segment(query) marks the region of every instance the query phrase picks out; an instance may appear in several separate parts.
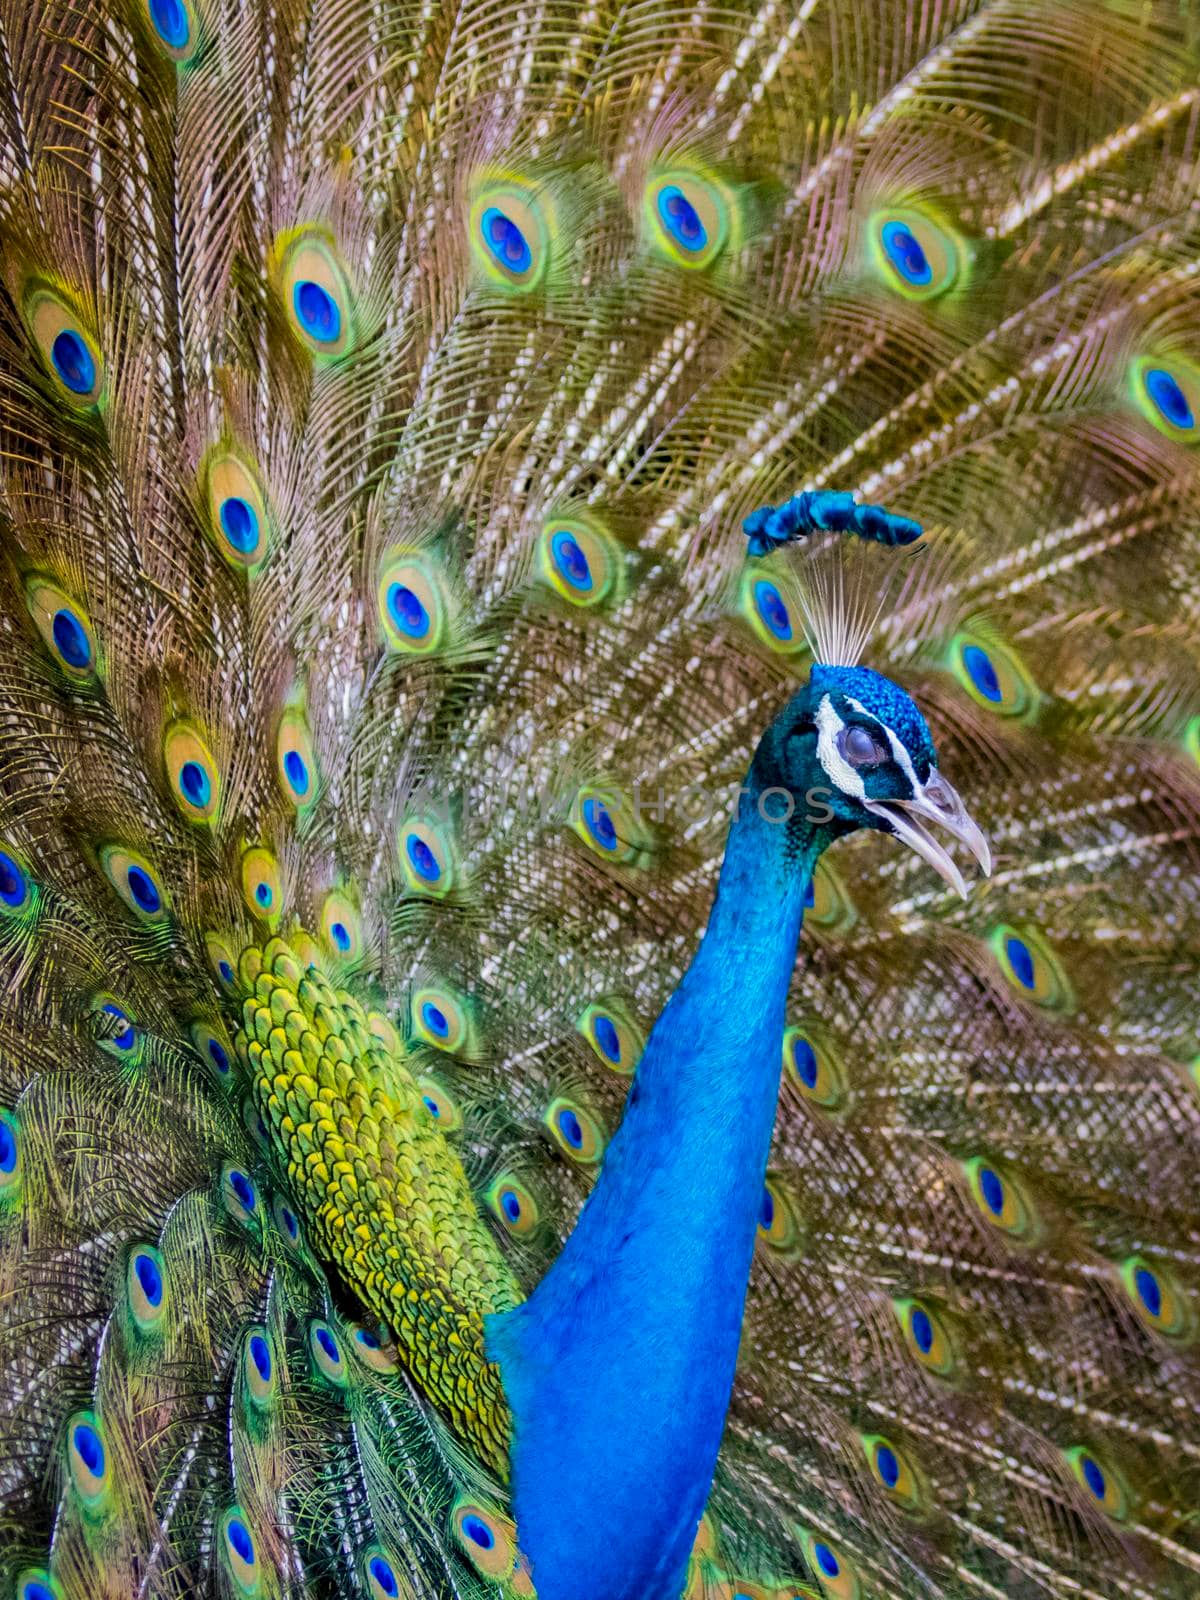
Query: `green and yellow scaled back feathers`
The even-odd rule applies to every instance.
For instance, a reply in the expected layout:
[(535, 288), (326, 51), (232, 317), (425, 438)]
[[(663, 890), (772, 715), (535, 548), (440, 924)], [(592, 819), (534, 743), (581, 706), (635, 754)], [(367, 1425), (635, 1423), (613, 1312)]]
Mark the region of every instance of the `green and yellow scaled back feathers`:
[(918, 700), (995, 856), (995, 873), (961, 904), (917, 858), (862, 835), (820, 863), (792, 987), (779, 1107), (734, 1399), (686, 1594), (720, 1600), (1184, 1600), (1200, 1592), (1200, 893), (1200, 20), (1188, 0), (596, 0), (49, 0), (0, 2), (0, 1597), (530, 1596), (535, 1584), (507, 1498), (505, 1395), (483, 1353), (483, 1314), (515, 1305), (554, 1260), (600, 1170), (647, 1036), (704, 930), (734, 791), (761, 731), (809, 669), (795, 552), (748, 558), (742, 520), (803, 488), (847, 490), (922, 523), (865, 653)]

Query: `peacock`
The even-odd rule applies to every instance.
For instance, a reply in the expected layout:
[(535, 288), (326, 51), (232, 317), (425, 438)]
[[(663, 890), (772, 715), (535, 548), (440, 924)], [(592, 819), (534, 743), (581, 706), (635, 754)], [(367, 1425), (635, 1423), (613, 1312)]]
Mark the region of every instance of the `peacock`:
[(1200, 481), (1200, 16), (1181, 0), (0, 0), (0, 1597), (16, 1600), (489, 1600), (1188, 1600), (1200, 1593)]

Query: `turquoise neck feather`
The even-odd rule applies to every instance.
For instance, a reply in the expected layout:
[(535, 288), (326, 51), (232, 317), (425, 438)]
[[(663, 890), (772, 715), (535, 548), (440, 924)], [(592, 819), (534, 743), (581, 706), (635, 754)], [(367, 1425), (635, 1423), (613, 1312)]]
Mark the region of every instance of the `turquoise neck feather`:
[(514, 1419), (513, 1472), (518, 1539), (533, 1563), (539, 1600), (675, 1600), (683, 1587), (689, 1550), (709, 1491), (730, 1395), (776, 1107), (786, 1004), (808, 880), (827, 838), (801, 819), (788, 826), (761, 818), (753, 787), (733, 824), (709, 926), (692, 965), (650, 1035), (599, 1181), (561, 1255), (528, 1302), (489, 1321), (488, 1354), (498, 1362)]

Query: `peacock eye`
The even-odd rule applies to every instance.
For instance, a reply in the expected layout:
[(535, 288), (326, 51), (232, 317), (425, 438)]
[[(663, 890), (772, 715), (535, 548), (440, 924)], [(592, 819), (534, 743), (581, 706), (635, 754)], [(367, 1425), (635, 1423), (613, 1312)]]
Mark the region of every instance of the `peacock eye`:
[(882, 745), (864, 726), (850, 726), (843, 730), (841, 741), (841, 754), (853, 768), (873, 767), (879, 765), (888, 758), (888, 753)]

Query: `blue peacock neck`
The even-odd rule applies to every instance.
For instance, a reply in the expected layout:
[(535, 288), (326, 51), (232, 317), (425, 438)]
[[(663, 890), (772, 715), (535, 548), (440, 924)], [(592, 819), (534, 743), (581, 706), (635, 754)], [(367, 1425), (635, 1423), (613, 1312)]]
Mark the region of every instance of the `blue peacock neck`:
[[(789, 822), (777, 820), (783, 797), (763, 794), (779, 782), (778, 721), (759, 748), (731, 828), (713, 910), (697, 955), (651, 1033), (599, 1180), (561, 1254), (528, 1303), (488, 1321), (488, 1354), (498, 1362), (513, 1417), (513, 1489), (519, 1541), (532, 1562), (540, 1600), (677, 1600), (685, 1580), (687, 1559), (711, 1483), (731, 1389), (776, 1108), (786, 1004), (808, 883), (817, 858), (834, 834), (806, 816), (805, 786), (794, 785), (796, 808)], [(812, 783), (823, 781), (812, 749)]]

